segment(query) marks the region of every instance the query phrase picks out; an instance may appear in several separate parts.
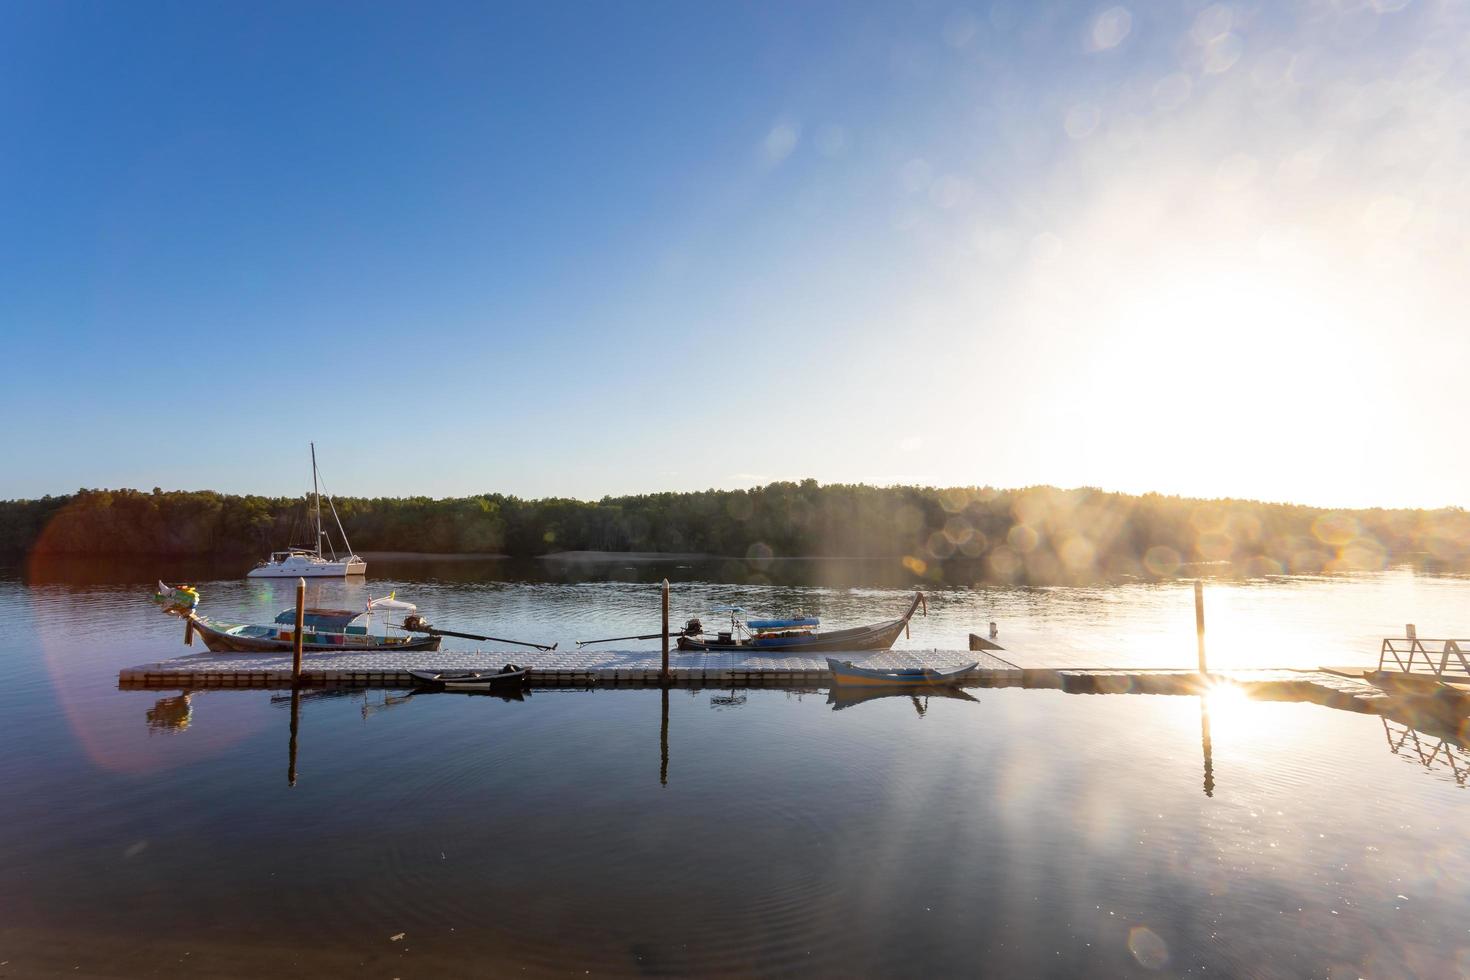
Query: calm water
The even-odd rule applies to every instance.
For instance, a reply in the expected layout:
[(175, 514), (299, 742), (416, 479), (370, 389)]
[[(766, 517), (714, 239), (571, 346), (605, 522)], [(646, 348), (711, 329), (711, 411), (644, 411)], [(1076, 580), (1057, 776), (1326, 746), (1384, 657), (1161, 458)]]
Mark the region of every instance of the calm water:
[[(974, 700), (889, 698), (834, 706), (826, 693), (536, 690), (523, 700), (376, 691), (302, 699), (294, 786), (288, 786), (291, 703), (278, 692), (118, 692), (117, 668), (183, 652), (179, 626), (147, 603), (147, 583), (159, 570), (90, 568), (0, 573), (0, 656), (10, 681), (1, 693), (0, 975), (337, 974), (396, 977), (506, 973), (1032, 975), (1470, 976), (1469, 751), (1436, 735), (1313, 705), (1172, 697), (1090, 697), (1016, 690), (971, 690)], [(440, 625), (557, 642), (656, 629), (658, 577), (674, 577), (676, 619), (731, 601), (772, 614), (800, 606), (839, 627), (885, 617), (904, 600), (903, 580), (831, 564), (719, 587), (701, 567), (641, 566), (537, 574), (484, 563), (378, 564), (366, 585), (323, 584), (319, 599), (355, 603), (395, 588)], [(1393, 571), (1368, 577), (1217, 582), (1207, 588), (1214, 665), (1369, 662), (1379, 638), (1414, 620), (1424, 635), (1467, 634), (1470, 580)], [(1018, 662), (1189, 665), (1195, 653), (1190, 585), (1182, 583), (1069, 589), (938, 591), (905, 647), (956, 647), (993, 617)], [(198, 570), (167, 569), (198, 580), (208, 613), (266, 619), (287, 603), (288, 583), (201, 578)]]

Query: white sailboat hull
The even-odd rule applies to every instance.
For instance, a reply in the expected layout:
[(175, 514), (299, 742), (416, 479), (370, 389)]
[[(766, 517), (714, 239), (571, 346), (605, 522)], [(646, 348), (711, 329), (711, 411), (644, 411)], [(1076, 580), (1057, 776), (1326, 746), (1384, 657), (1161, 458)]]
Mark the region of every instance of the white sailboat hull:
[(366, 562), (351, 552), (351, 547), (333, 504), (328, 498), (341, 540), (347, 552), (346, 558), (337, 559), (335, 545), (331, 548), (333, 556), (330, 560), (323, 555), (323, 540), (329, 540), (323, 529), (321, 510), (321, 490), (314, 443), (310, 443), (313, 489), (312, 494), (315, 504), (315, 542), (311, 549), (293, 547), (288, 550), (273, 552), (268, 560), (258, 563), (256, 567), (247, 573), (247, 577), (260, 578), (341, 578), (366, 574)]
[(366, 562), (356, 557), (343, 561), (316, 560), (294, 557), (278, 562), (264, 563), (251, 570), (246, 577), (265, 578), (291, 578), (332, 577), (341, 578), (353, 575), (366, 575)]

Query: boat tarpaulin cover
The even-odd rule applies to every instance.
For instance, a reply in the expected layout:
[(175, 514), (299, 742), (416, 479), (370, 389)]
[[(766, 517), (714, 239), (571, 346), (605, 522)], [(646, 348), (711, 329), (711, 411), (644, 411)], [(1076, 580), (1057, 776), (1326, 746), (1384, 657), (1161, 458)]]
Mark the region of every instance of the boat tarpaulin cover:
[[(303, 616), (303, 624), (304, 628), (328, 632), (343, 632), (349, 623), (363, 613), (357, 611), (324, 609), (306, 609)], [(289, 609), (279, 614), (275, 619), (276, 623), (295, 627), (295, 609)]]
[(794, 628), (815, 627), (820, 625), (820, 619), (816, 617), (802, 617), (798, 618), (761, 620), (749, 620), (746, 625), (749, 629), (756, 630), (789, 629)]

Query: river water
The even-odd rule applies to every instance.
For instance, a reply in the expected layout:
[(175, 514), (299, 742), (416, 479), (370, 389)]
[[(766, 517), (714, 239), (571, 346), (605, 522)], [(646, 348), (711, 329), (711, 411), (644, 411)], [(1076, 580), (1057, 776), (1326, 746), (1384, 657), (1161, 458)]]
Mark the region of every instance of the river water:
[[(118, 668), (187, 652), (178, 625), (146, 599), (154, 577), (195, 581), (212, 616), (263, 622), (290, 603), (291, 582), (245, 581), (238, 570), (90, 565), (0, 570), (0, 657), (10, 681), (1, 691), (0, 975), (241, 975), (730, 974), (1432, 976), (1470, 976), (1469, 755), (1463, 737), (1307, 704), (1253, 702), (1225, 692), (1208, 697), (1084, 696), (1025, 690), (970, 690), (970, 699), (889, 697), (834, 704), (826, 691), (534, 690), (522, 700), (378, 690), (304, 695), (292, 766), (289, 698), (277, 691), (118, 691)], [(679, 563), (550, 567), (488, 562), (375, 562), (366, 583), (313, 583), (314, 601), (355, 605), (393, 590), (440, 626), (550, 643), (656, 630), (659, 579), (671, 578), (676, 621), (733, 602), (758, 615), (805, 610), (835, 628), (887, 618), (903, 605), (912, 580), (871, 563), (806, 563), (749, 569)], [(1470, 579), (1398, 569), (1352, 577), (1211, 580), (1206, 587), (1211, 667), (1374, 663), (1379, 639), (1414, 621), (1425, 637), (1470, 634)], [(903, 648), (956, 648), (994, 619), (1008, 658), (1025, 665), (1194, 665), (1193, 584), (1182, 581), (1042, 589), (946, 586), (932, 591)]]

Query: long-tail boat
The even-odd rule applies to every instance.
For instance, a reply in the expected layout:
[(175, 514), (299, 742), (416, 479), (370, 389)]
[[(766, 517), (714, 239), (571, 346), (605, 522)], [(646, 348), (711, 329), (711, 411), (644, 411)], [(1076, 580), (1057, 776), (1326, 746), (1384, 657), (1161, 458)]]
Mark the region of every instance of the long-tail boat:
[[(311, 608), (303, 609), (302, 647), (306, 651), (433, 651), (439, 648), (442, 637), (418, 635), (405, 630), (392, 620), (415, 616), (417, 606), (389, 596), (370, 601), (363, 610)], [(154, 598), (166, 611), (187, 620), (186, 643), (192, 635), (198, 635), (211, 652), (252, 653), (291, 652), (294, 646), (295, 608), (286, 609), (277, 615), (273, 623), (257, 625), (220, 622), (194, 612), (198, 599), (197, 592), (183, 592), (160, 583)], [(383, 626), (381, 631), (374, 631), (374, 614)]]
[(741, 610), (732, 608), (730, 629), (711, 634), (705, 632), (699, 620), (689, 620), (677, 642), (678, 649), (685, 651), (768, 653), (784, 653), (878, 651), (889, 649), (900, 635), (905, 632), (914, 613), (923, 605), (927, 616), (926, 600), (921, 592), (916, 592), (905, 612), (897, 618), (865, 626), (824, 632), (819, 630), (820, 622), (816, 617), (798, 616), (786, 619), (752, 620), (741, 622), (738, 617)]

